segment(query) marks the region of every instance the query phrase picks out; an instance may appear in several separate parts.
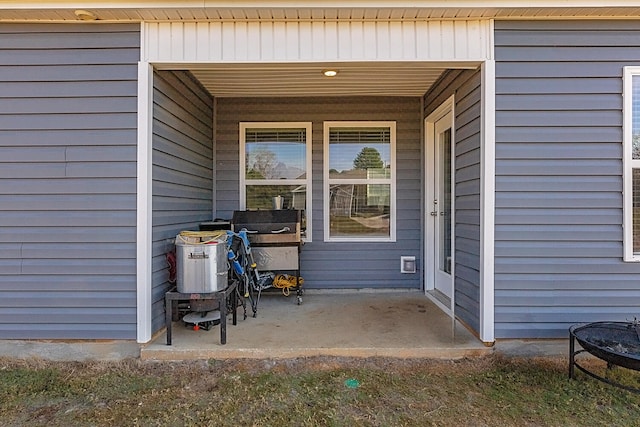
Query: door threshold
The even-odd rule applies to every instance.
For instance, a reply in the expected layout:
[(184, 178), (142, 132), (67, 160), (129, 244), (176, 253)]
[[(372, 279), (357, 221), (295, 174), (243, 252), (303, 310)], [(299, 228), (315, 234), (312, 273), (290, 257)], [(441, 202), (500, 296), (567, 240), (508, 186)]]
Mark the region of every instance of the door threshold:
[(439, 290), (434, 289), (432, 290), (427, 290), (425, 293), (428, 298), (437, 306), (448, 315), (451, 316), (451, 299)]

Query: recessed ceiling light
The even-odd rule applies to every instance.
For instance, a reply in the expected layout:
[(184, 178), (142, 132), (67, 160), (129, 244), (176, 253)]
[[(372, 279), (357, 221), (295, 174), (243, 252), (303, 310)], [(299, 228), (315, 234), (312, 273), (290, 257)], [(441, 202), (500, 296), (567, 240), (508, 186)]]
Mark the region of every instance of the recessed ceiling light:
[(85, 10), (79, 9), (74, 11), (74, 13), (78, 19), (86, 21), (91, 21), (96, 20), (98, 19), (97, 15), (92, 12)]
[(334, 77), (338, 74), (337, 70), (329, 69), (325, 70), (322, 71), (323, 75), (327, 77)]

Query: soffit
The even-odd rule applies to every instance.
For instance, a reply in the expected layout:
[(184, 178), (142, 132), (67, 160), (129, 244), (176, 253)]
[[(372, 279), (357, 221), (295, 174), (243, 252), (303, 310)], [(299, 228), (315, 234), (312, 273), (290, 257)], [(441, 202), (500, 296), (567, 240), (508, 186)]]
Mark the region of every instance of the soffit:
[[(200, 1), (180, 2), (91, 2), (80, 3), (44, 1), (36, 2), (17, 2), (7, 1), (0, 5), (0, 21), (79, 21), (74, 12), (77, 9), (85, 9), (95, 13), (100, 21), (191, 21), (214, 20), (230, 21), (255, 20), (401, 20), (456, 19), (490, 19), (564, 18), (635, 17), (640, 16), (640, 2), (611, 1), (605, 6), (599, 6), (605, 2), (583, 1), (571, 1), (571, 7), (555, 7), (553, 2), (533, 1), (527, 3), (527, 7), (518, 6), (524, 2), (491, 1), (483, 2), (483, 7), (469, 7), (470, 1), (408, 2), (410, 4), (431, 3), (438, 7), (402, 7), (406, 2), (369, 2), (377, 4), (394, 4), (394, 7), (348, 7), (349, 2), (342, 2), (340, 7), (294, 7), (292, 2), (250, 2), (248, 7), (234, 7), (228, 5), (234, 2), (218, 2), (227, 6), (205, 6), (213, 2)], [(255, 7), (258, 3), (269, 4), (283, 4), (283, 7)], [(177, 7), (181, 2), (185, 6)], [(331, 2), (315, 2), (327, 4)]]
[[(398, 63), (361, 63), (323, 64), (319, 63), (261, 64), (224, 64), (212, 66), (194, 64), (183, 69), (188, 69), (211, 94), (217, 97), (235, 97), (256, 96), (260, 97), (295, 96), (422, 96), (448, 67), (460, 67), (469, 68), (470, 64)], [(338, 70), (338, 75), (330, 78), (323, 75), (322, 70), (329, 68)], [(175, 66), (168, 66), (167, 69), (175, 69)]]

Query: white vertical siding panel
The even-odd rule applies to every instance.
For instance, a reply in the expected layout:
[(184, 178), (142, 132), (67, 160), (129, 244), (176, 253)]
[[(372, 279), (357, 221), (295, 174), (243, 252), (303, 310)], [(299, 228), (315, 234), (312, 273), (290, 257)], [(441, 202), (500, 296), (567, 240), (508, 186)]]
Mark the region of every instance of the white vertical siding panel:
[(389, 52), (391, 59), (396, 60), (402, 59), (404, 55), (405, 46), (402, 44), (403, 40), (402, 36), (403, 26), (401, 22), (391, 22), (388, 24), (389, 32)]
[(365, 42), (364, 51), (364, 59), (372, 60), (377, 58), (377, 48), (376, 50), (377, 42), (377, 37), (376, 30), (377, 26), (375, 22), (364, 22), (364, 38)]
[(185, 60), (197, 60), (197, 47), (198, 43), (197, 30), (197, 23), (184, 23), (184, 33), (185, 37), (184, 42), (184, 52), (183, 56)]
[(273, 60), (275, 54), (274, 50), (273, 41), (273, 23), (261, 23), (260, 26), (261, 60)]
[(324, 24), (325, 28), (324, 34), (325, 36), (325, 48), (324, 57), (339, 58), (339, 53), (338, 24), (334, 22), (328, 22)]
[(235, 61), (237, 57), (237, 49), (235, 37), (235, 23), (231, 22), (223, 22), (221, 26), (222, 58), (223, 61)]
[(262, 58), (262, 43), (255, 41), (261, 40), (260, 35), (261, 29), (258, 23), (253, 22), (248, 24), (247, 29), (247, 52), (248, 58), (246, 59)]
[(251, 62), (270, 61), (293, 61), (378, 60), (384, 61), (401, 60), (411, 61), (466, 60), (483, 60), (490, 54), (490, 20), (403, 22), (399, 21), (377, 22), (350, 22), (346, 21), (324, 22), (319, 20), (315, 22), (287, 22), (281, 21), (257, 22), (244, 22), (154, 23), (143, 24), (146, 47), (143, 58), (149, 62), (194, 61), (221, 62), (247, 61)]
[(468, 35), (467, 31), (468, 29), (466, 21), (457, 21), (453, 23), (454, 27), (453, 32), (453, 50), (450, 51), (453, 58), (458, 59), (466, 57), (468, 51), (467, 49)]
[(209, 34), (210, 45), (209, 56), (210, 60), (218, 60), (218, 61), (222, 59), (222, 44), (223, 46), (222, 37), (222, 23), (212, 23), (208, 25), (210, 29)]
[(417, 30), (415, 22), (402, 22), (402, 36), (403, 58), (408, 59), (417, 58), (416, 41), (416, 36)]
[(431, 39), (429, 36), (429, 23), (425, 21), (419, 21), (414, 24), (416, 33), (415, 36), (415, 46), (416, 58), (425, 57), (425, 58), (430, 56), (430, 43)]
[(325, 38), (324, 39), (325, 32), (324, 23), (320, 22), (312, 22), (312, 31), (313, 43), (311, 48), (311, 52), (313, 59), (317, 59), (322, 58), (328, 56), (326, 55)]
[(455, 26), (454, 22), (450, 21), (442, 21), (440, 27), (440, 33), (441, 49), (440, 54), (443, 58), (447, 58), (456, 57), (451, 53), (455, 52), (456, 46), (456, 38), (453, 34), (455, 30)]
[(170, 48), (169, 52), (170, 57), (175, 57), (180, 59), (178, 60), (184, 60), (185, 44), (184, 23), (180, 23), (176, 22), (170, 24), (172, 34), (175, 34), (175, 37), (170, 37)]
[(272, 33), (273, 35), (273, 60), (282, 60), (287, 59), (287, 53), (286, 49), (287, 45), (286, 41), (286, 24), (283, 22), (274, 22), (272, 27), (273, 29)]
[(380, 22), (376, 24), (378, 37), (376, 45), (378, 49), (378, 54), (376, 55), (376, 59), (380, 59), (385, 58), (390, 59), (391, 57), (390, 53), (392, 49), (391, 44), (391, 37), (389, 33), (389, 22)]
[(235, 60), (246, 60), (249, 58), (248, 35), (247, 22), (237, 22), (235, 25), (234, 38), (236, 47), (235, 52)]
[(352, 22), (351, 25), (351, 50), (353, 59), (365, 59), (365, 49), (366, 39), (364, 36), (364, 22)]
[(443, 56), (443, 46), (441, 41), (442, 37), (442, 26), (440, 21), (434, 22), (428, 22), (428, 32), (427, 36), (429, 45), (429, 56), (434, 58)]
[(142, 53), (141, 58), (157, 58), (159, 54), (160, 43), (158, 42), (160, 37), (159, 32), (159, 28), (157, 23), (153, 23), (151, 24), (147, 24), (142, 27), (143, 31), (142, 37), (144, 41), (143, 46), (144, 51), (140, 53)]
[(312, 24), (309, 22), (301, 22), (298, 27), (299, 33), (299, 44), (305, 48), (299, 48), (299, 52), (300, 58), (303, 61), (309, 60), (313, 58), (312, 49), (308, 48), (313, 46), (313, 39)]
[(299, 37), (301, 32), (299, 26), (300, 24), (296, 22), (289, 22), (285, 24), (285, 28), (287, 40), (286, 45), (286, 57), (290, 60), (294, 60), (300, 57), (300, 39)]
[(470, 56), (474, 52), (483, 52), (482, 44), (485, 39), (485, 35), (480, 26), (478, 21), (467, 21), (466, 26), (464, 38), (465, 54)]
[(338, 52), (338, 58), (344, 60), (348, 60), (354, 57), (353, 47), (352, 32), (352, 26), (350, 22), (338, 22), (336, 30), (336, 45)]
[[(157, 42), (158, 46), (155, 50), (158, 60), (169, 60), (174, 59), (171, 51), (170, 50), (172, 43), (171, 44), (172, 37), (177, 37), (173, 30), (170, 23), (161, 23), (157, 25), (158, 32), (157, 37), (158, 37)], [(177, 57), (175, 60), (179, 60)]]

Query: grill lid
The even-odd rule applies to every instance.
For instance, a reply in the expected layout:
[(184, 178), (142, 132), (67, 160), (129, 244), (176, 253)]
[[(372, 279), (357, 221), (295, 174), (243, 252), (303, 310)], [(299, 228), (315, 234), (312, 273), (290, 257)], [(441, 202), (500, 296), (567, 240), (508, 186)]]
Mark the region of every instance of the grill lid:
[(249, 238), (252, 243), (275, 243), (296, 242), (300, 242), (301, 214), (300, 210), (252, 210), (248, 211), (234, 211), (232, 219), (232, 231), (237, 232), (243, 229), (247, 229)]

